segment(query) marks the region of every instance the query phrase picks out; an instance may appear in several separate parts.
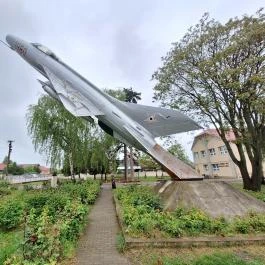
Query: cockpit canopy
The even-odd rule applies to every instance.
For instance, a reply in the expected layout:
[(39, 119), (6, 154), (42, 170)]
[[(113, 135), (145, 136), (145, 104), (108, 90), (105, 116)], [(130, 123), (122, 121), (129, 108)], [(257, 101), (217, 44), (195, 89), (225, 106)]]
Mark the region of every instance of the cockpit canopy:
[(43, 45), (38, 43), (30, 43), (39, 50), (51, 57), (56, 60), (59, 61), (59, 58), (54, 54), (56, 53), (53, 53), (50, 49)]

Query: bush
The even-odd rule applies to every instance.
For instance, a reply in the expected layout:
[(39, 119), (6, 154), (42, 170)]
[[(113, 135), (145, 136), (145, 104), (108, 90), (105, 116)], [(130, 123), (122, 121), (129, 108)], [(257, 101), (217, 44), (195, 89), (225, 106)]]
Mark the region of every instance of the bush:
[(2, 205), (0, 207), (0, 228), (7, 230), (15, 228), (21, 223), (23, 216), (23, 208), (21, 202), (17, 201), (9, 201)]
[(157, 229), (160, 231), (165, 233), (172, 237), (189, 236), (204, 234), (211, 234), (224, 235), (228, 233), (239, 233), (243, 234), (256, 232), (265, 232), (265, 214), (250, 213), (244, 217), (236, 218), (231, 222), (226, 221), (223, 217), (216, 218), (212, 218), (201, 210), (195, 208), (191, 209), (179, 207), (173, 212), (164, 212), (161, 210), (162, 206), (159, 197), (152, 192), (151, 188), (133, 185), (123, 188), (119, 188), (115, 191), (115, 195), (120, 203), (122, 211), (122, 218), (123, 222), (126, 226), (126, 232), (131, 236), (139, 235), (149, 236), (153, 234), (155, 235)]
[(60, 223), (53, 224), (49, 215), (49, 211), (47, 207), (45, 207), (40, 215), (36, 215), (35, 209), (31, 210), (27, 220), (26, 227), (25, 243), (24, 244), (23, 253), (24, 259), (28, 261), (35, 262), (32, 264), (45, 264), (49, 263), (54, 262), (59, 258), (63, 250), (59, 240), (60, 228)]

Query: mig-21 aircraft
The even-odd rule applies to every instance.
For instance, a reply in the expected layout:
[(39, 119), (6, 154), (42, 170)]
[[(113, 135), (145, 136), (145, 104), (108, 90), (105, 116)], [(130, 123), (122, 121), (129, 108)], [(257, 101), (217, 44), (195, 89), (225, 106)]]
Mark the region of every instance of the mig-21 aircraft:
[(15, 51), (26, 61), (47, 79), (44, 81), (39, 81), (46, 92), (52, 97), (64, 105), (67, 110), (75, 116), (84, 118), (90, 121), (97, 121), (98, 125), (107, 133), (124, 143), (147, 153), (160, 163), (172, 178), (178, 180), (197, 180), (202, 178), (195, 170), (188, 165), (172, 155), (155, 142), (155, 138), (158, 137), (202, 128), (190, 118), (178, 111), (174, 110), (131, 103), (122, 102), (112, 97), (105, 93), (66, 64), (53, 52), (48, 48), (41, 44), (37, 43), (30, 43), (11, 35), (7, 35), (6, 40), (10, 49)]

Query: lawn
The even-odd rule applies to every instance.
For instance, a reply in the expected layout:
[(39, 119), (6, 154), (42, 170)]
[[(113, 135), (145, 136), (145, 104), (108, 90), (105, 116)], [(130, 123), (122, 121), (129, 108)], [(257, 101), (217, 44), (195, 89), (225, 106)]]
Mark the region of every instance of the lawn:
[(175, 249), (155, 249), (151, 248), (145, 249), (130, 250), (126, 251), (125, 255), (130, 259), (132, 265), (265, 265), (265, 257), (264, 246), (244, 246), (242, 247), (218, 248), (201, 248), (181, 249), (183, 248)]
[(261, 187), (261, 191), (259, 192), (244, 190), (243, 188), (243, 184), (241, 183), (233, 183), (232, 186), (252, 196), (256, 198), (265, 202), (265, 185), (262, 185)]

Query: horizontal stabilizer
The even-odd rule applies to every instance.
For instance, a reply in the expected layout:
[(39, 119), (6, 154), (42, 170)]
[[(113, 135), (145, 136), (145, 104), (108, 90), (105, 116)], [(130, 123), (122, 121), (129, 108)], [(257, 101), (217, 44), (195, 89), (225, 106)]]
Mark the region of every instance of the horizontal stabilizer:
[(134, 120), (140, 124), (144, 127), (150, 132), (151, 132), (154, 137), (164, 136), (172, 134), (194, 130), (201, 129), (199, 125), (187, 116), (176, 110), (168, 109), (157, 107), (148, 106), (137, 104), (124, 102), (118, 101), (120, 100), (112, 99), (113, 103)]

